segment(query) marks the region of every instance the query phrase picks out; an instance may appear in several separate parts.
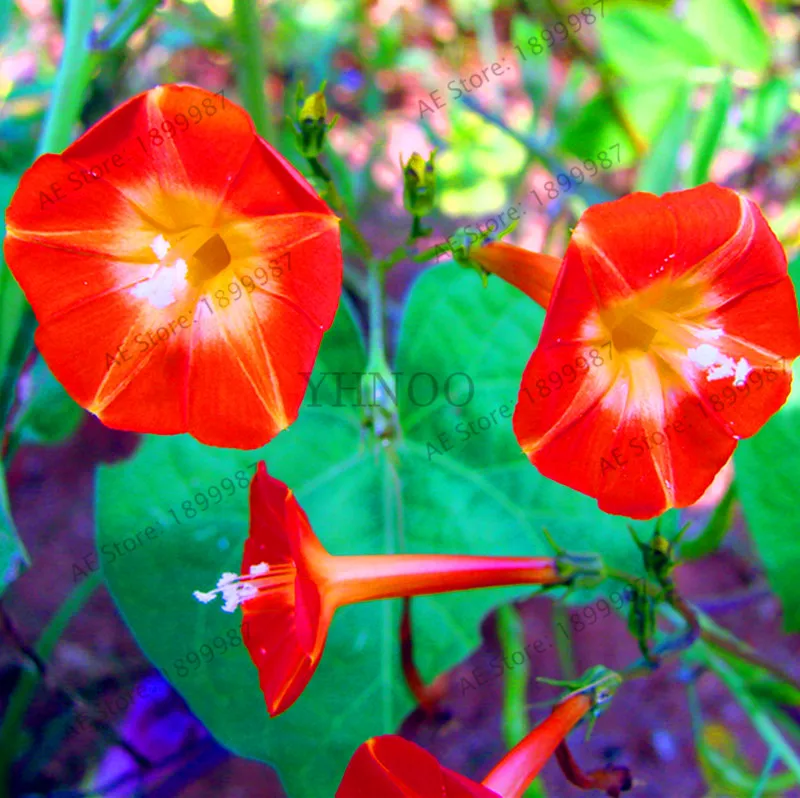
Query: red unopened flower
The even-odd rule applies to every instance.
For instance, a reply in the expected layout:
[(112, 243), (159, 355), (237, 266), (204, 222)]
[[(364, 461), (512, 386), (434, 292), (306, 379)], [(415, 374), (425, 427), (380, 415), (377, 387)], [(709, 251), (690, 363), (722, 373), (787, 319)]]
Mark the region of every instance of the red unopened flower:
[(511, 798), (521, 798), (546, 763), (577, 723), (589, 713), (598, 714), (609, 700), (620, 681), (616, 674), (599, 667), (586, 672), (584, 685), (556, 705), (549, 716), (505, 756), (479, 784), (443, 766), (429, 753), (417, 745), (398, 736), (390, 735), (372, 738), (358, 748), (349, 763), (335, 798), (361, 798), (365, 796), (379, 796), (387, 798)]
[(73, 398), (112, 428), (164, 434), (187, 432), (210, 445), (252, 448), (262, 445), (295, 420), (323, 334), (333, 321), (341, 288), (341, 254), (337, 219), (299, 173), (257, 134), (247, 113), (223, 96), (188, 86), (168, 85), (137, 95), (100, 121), (60, 155), (44, 155), (25, 173), (7, 212), (6, 259), (40, 321), (35, 342), (51, 369)]
[(540, 341), (524, 373), (513, 424), (517, 439), (530, 459), (544, 475), (598, 499), (603, 511), (644, 519), (697, 501), (730, 457), (738, 440), (752, 435), (784, 404), (791, 387), (791, 361), (800, 354), (798, 309), (783, 250), (755, 203), (727, 189), (710, 184), (660, 197), (641, 192), (587, 209), (576, 227), (551, 293), (529, 290), (556, 272), (547, 256), (528, 256), (508, 245), (492, 244), (469, 254), (479, 265), (527, 291), (548, 310)]
[(312, 530), (308, 518), (286, 485), (268, 474), (262, 461), (250, 487), (250, 533), (245, 545), (242, 566), (243, 575), (224, 573), (212, 592), (195, 591), (195, 598), (206, 603), (221, 592), (225, 611), (233, 612), (240, 603), (243, 607), (243, 622), (248, 624), (247, 647), (258, 670), (269, 713), (274, 716), (284, 711), (299, 697), (320, 661), (332, 617), (340, 606), (372, 600), (516, 584), (563, 584), (571, 578), (562, 574), (557, 558), (537, 557), (493, 557), (442, 555), (413, 555), (330, 556)]

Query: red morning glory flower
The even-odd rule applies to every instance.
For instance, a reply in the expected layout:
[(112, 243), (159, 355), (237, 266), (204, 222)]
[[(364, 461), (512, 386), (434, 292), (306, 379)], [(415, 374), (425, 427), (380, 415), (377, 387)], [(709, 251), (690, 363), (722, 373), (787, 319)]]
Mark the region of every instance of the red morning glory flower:
[(612, 689), (583, 689), (568, 695), (554, 707), (550, 715), (509, 752), (479, 784), (441, 765), (434, 756), (419, 746), (396, 735), (374, 737), (361, 745), (351, 759), (336, 794), (336, 798), (361, 798), (365, 796), (379, 796), (387, 798), (521, 798), (549, 759), (564, 742), (571, 730), (588, 714), (599, 714), (602, 705), (608, 702), (619, 677), (607, 671), (609, 675), (605, 680)]
[(246, 642), (251, 657), (259, 672), (260, 682), (269, 713), (274, 716), (284, 711), (299, 697), (317, 667), (322, 656), (330, 623), (339, 606), (374, 600), (516, 584), (568, 584), (578, 571), (554, 557), (501, 557), (437, 554), (334, 556), (327, 552), (316, 536), (307, 517), (287, 485), (267, 474), (265, 464), (261, 461), (251, 484), (250, 503), (250, 534), (245, 544), (241, 575), (226, 572), (218, 581), (216, 589), (208, 592), (195, 591), (195, 597), (206, 604), (221, 593), (225, 610), (232, 612), (241, 604), (248, 632)]
[[(502, 244), (491, 244), (469, 253), (474, 261), (529, 293), (548, 309), (540, 340), (524, 372), (513, 421), (515, 434), (532, 463), (546, 476), (593, 497), (606, 512), (644, 519), (697, 501), (732, 454), (739, 439), (754, 435), (785, 402), (791, 388), (791, 363), (800, 353), (799, 311), (784, 252), (756, 204), (731, 190), (707, 184), (693, 189), (657, 196), (641, 192), (587, 209), (576, 226), (560, 269), (553, 269), (553, 259)], [(556, 275), (551, 293), (542, 289), (550, 275)]]
[(98, 122), (60, 155), (42, 155), (24, 175), (7, 211), (6, 261), (25, 293), (39, 321), (35, 342), (50, 368), (75, 401), (113, 428), (164, 434), (188, 432), (205, 444), (242, 448), (260, 447), (295, 420), (323, 334), (332, 322), (339, 300), (342, 270), (338, 220), (300, 174), (256, 133), (248, 114), (221, 94), (183, 85), (165, 85), (136, 96)]

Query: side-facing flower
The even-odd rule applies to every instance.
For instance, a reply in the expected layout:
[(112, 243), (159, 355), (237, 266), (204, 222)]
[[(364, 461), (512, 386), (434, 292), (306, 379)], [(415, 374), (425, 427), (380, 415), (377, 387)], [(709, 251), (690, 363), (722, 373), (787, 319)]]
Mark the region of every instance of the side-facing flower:
[(517, 584), (560, 585), (570, 582), (560, 572), (556, 557), (493, 557), (419, 554), (350, 556), (329, 555), (315, 535), (307, 517), (287, 485), (268, 475), (262, 461), (250, 486), (250, 531), (244, 550), (241, 575), (225, 573), (211, 592), (195, 591), (195, 598), (205, 603), (222, 593), (225, 611), (233, 612), (240, 603), (243, 609), (243, 622), (248, 624), (248, 652), (259, 671), (260, 681), (269, 713), (274, 716), (284, 711), (299, 697), (320, 661), (333, 615), (340, 606), (373, 600)]
[(640, 192), (587, 209), (576, 227), (549, 296), (546, 287), (554, 272), (552, 259), (537, 261), (506, 245), (491, 244), (470, 254), (479, 265), (525, 290), (548, 310), (538, 345), (525, 370), (513, 423), (517, 439), (533, 464), (546, 476), (598, 499), (601, 510), (643, 519), (696, 502), (729, 458), (739, 439), (751, 436), (783, 405), (791, 388), (791, 363), (800, 353), (798, 308), (783, 249), (754, 202), (713, 184), (660, 196)]
[(165, 85), (136, 96), (110, 113), (59, 155), (45, 154), (25, 173), (7, 211), (6, 261), (25, 293), (40, 323), (35, 340), (50, 368), (74, 400), (114, 428), (164, 434), (187, 432), (209, 445), (255, 448), (262, 445), (295, 420), (307, 384), (301, 373), (312, 370), (323, 334), (332, 322), (339, 301), (342, 268), (338, 220), (297, 171), (256, 133), (248, 114), (225, 97), (190, 86)]
[(349, 763), (335, 798), (360, 798), (367, 795), (384, 796), (391, 798), (521, 798), (534, 779), (574, 727), (587, 715), (597, 716), (604, 709), (620, 682), (619, 675), (600, 667), (589, 670), (577, 685), (577, 689), (570, 693), (555, 706), (550, 715), (505, 756), (479, 784), (443, 766), (429, 753), (417, 745), (398, 736), (390, 735), (372, 738), (358, 748)]
[(372, 738), (360, 745), (351, 758), (334, 798), (363, 798), (367, 796), (380, 796), (384, 798), (498, 798), (498, 793), (475, 782), (440, 764), (434, 756), (416, 744), (396, 735), (385, 735)]

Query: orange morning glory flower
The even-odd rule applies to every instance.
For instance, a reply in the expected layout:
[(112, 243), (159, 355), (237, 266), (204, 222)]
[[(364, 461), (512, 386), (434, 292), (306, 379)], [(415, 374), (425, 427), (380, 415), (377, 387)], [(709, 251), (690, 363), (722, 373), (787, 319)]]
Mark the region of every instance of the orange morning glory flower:
[(218, 581), (216, 589), (208, 592), (195, 591), (194, 596), (205, 604), (221, 593), (225, 611), (232, 612), (241, 604), (248, 631), (247, 648), (258, 671), (269, 714), (274, 716), (286, 710), (301, 694), (321, 659), (329, 626), (336, 610), (342, 606), (365, 601), (516, 584), (568, 584), (576, 572), (568, 565), (563, 568), (555, 557), (494, 557), (414, 554), (354, 556), (331, 556), (317, 539), (307, 517), (287, 485), (268, 475), (264, 462), (260, 463), (250, 486), (250, 531), (244, 550), (241, 575), (226, 572)]
[[(709, 184), (657, 197), (643, 192), (587, 209), (576, 226), (560, 270), (553, 269), (553, 259), (496, 243), (469, 253), (475, 262), (528, 292), (548, 310), (538, 345), (525, 370), (513, 421), (516, 437), (533, 464), (546, 476), (598, 499), (601, 510), (643, 519), (696, 502), (730, 457), (739, 439), (754, 435), (785, 401), (791, 388), (791, 363), (800, 353), (798, 309), (784, 251), (756, 205), (731, 190)], [(540, 287), (557, 272), (550, 295)]]
[(323, 334), (332, 322), (340, 295), (342, 263), (337, 219), (302, 177), (280, 154), (257, 136), (249, 116), (222, 94), (182, 85), (160, 86), (130, 99), (96, 124), (60, 155), (42, 155), (24, 175), (7, 211), (6, 259), (40, 322), (35, 342), (52, 371), (73, 398), (112, 428), (164, 434), (187, 432), (205, 444), (243, 448), (260, 447), (295, 420)]
[(361, 745), (351, 758), (335, 798), (360, 798), (364, 796), (385, 796), (389, 798), (510, 798), (521, 798), (527, 789), (570, 732), (585, 716), (598, 714), (610, 698), (619, 681), (619, 676), (600, 667), (586, 673), (590, 679), (601, 673), (601, 679), (588, 687), (568, 695), (554, 707), (550, 715), (509, 752), (479, 784), (443, 766), (429, 753), (419, 746), (396, 735), (374, 737)]

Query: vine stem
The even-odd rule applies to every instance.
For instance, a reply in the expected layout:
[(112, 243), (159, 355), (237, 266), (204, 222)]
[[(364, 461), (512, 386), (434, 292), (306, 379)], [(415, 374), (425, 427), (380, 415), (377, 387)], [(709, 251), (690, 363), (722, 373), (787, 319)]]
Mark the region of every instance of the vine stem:
[[(10, 699), (0, 729), (0, 796), (8, 796), (10, 768), (13, 763), (22, 724), (36, 687), (43, 674), (37, 669), (23, 671)], [(55, 646), (73, 617), (76, 615), (102, 581), (101, 571), (97, 571), (77, 586), (67, 598), (46, 626), (34, 648), (35, 656), (34, 660), (39, 668), (49, 659)]]
[[(800, 691), (800, 682), (782, 668), (762, 657), (728, 631), (714, 623), (708, 616), (693, 605), (676, 596), (676, 601), (672, 606), (688, 624), (690, 634), (681, 636), (686, 644), (690, 644), (698, 637), (710, 646), (723, 650), (741, 660), (764, 670), (779, 680), (788, 684)], [(615, 569), (609, 569), (607, 576), (634, 585), (638, 579), (632, 575)], [(648, 593), (652, 598), (656, 598), (661, 594), (660, 590), (650, 585), (646, 585)], [(634, 678), (641, 675), (638, 669), (627, 674), (625, 678)], [(674, 648), (670, 646), (670, 651)]]
[[(37, 156), (50, 152), (62, 151), (70, 142), (72, 129), (78, 119), (85, 91), (90, 81), (92, 70), (97, 61), (97, 55), (91, 51), (88, 45), (96, 8), (96, 0), (68, 0), (66, 7), (64, 46), (61, 61), (55, 81), (52, 96), (36, 151)], [(11, 350), (13, 357), (9, 359), (0, 390), (0, 421), (4, 424), (13, 406), (17, 381), (28, 355), (32, 349), (36, 322), (32, 309), (26, 300)]]
[(66, 25), (62, 58), (56, 78), (52, 97), (38, 145), (37, 155), (62, 150), (70, 143), (72, 129), (78, 118), (85, 91), (90, 81), (95, 55), (87, 46), (88, 37), (91, 33), (97, 0), (68, 0), (66, 12)]
[(368, 302), (369, 324), (369, 348), (367, 373), (378, 373), (384, 376), (388, 375), (389, 369), (385, 349), (384, 326), (384, 277), (381, 263), (372, 258), (368, 265)]
[(735, 671), (702, 643), (703, 649), (701, 654), (707, 665), (725, 685), (732, 696), (739, 703), (762, 738), (793, 775), (800, 784), (800, 760), (797, 755), (787, 743), (776, 724), (766, 711), (750, 694), (744, 681)]
[(254, 0), (234, 0), (233, 18), (236, 37), (240, 46), (240, 56), (236, 59), (237, 67), (237, 82), (245, 107), (253, 119), (258, 133), (270, 142), (274, 142), (274, 132), (266, 101), (264, 90), (265, 60), (261, 40), (261, 30), (258, 5)]
[(307, 161), (314, 175), (325, 182), (327, 189), (327, 198), (340, 217), (342, 227), (350, 234), (364, 258), (369, 259), (373, 258), (371, 246), (350, 216), (348, 209), (335, 184), (330, 174), (316, 157), (308, 157)]

